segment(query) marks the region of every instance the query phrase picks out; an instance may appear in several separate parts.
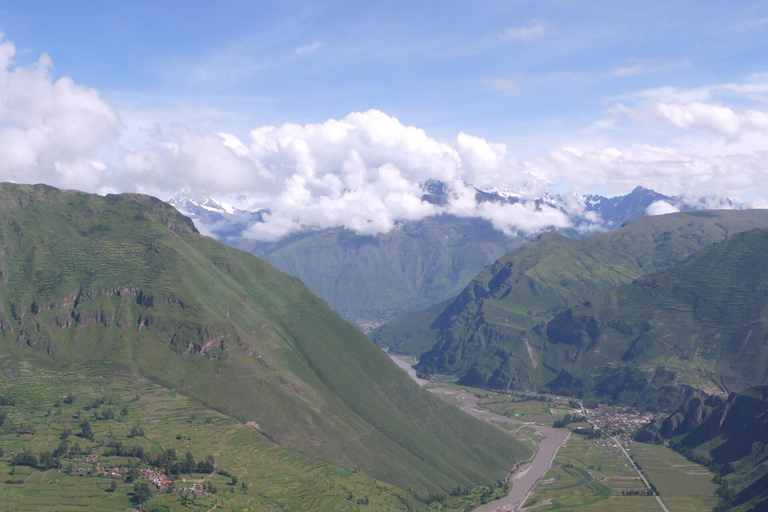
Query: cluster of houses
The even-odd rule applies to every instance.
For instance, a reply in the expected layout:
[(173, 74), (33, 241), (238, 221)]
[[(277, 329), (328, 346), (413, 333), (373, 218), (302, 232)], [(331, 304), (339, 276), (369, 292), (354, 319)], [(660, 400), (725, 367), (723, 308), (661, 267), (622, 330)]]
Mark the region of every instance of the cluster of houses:
[[(108, 468), (97, 462), (99, 456), (95, 455), (89, 455), (86, 457), (72, 459), (74, 462), (87, 463), (93, 464), (97, 473), (104, 476), (114, 478), (122, 478), (125, 472), (125, 468), (119, 467), (114, 467)], [(138, 471), (141, 475), (160, 490), (166, 489), (174, 483), (161, 469), (153, 468), (139, 468)], [(206, 494), (204, 483), (202, 481), (193, 483), (190, 487), (185, 487), (174, 490), (176, 492), (200, 495)], [(89, 474), (93, 471), (93, 467), (79, 468), (76, 471), (81, 474)]]
[(159, 489), (162, 490), (174, 483), (170, 478), (166, 476), (162, 470), (158, 470), (151, 468), (139, 468), (139, 473), (146, 478)]

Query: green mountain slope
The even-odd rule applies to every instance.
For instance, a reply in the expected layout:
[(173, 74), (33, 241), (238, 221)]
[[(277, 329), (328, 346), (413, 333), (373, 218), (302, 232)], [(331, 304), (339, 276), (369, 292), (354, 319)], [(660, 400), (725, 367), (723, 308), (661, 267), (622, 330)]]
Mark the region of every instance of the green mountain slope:
[(508, 236), (494, 229), (488, 221), (450, 216), (439, 216), (408, 223), (384, 235), (365, 237), (343, 229), (297, 235), (275, 243), (251, 242), (240, 243), (239, 247), (266, 259), (286, 273), (297, 276), (345, 318), (361, 325), (376, 323), (426, 308), (433, 304), (456, 296), (485, 265), (524, 243), (521, 238)]
[(0, 268), (0, 351), (49, 367), (98, 361), (124, 368), (183, 393), (242, 421), (255, 421), (266, 435), (281, 443), (422, 494), (495, 480), (528, 450), (497, 429), (470, 418), (419, 388), (359, 331), (342, 320), (296, 278), (283, 274), (262, 260), (198, 234), (189, 220), (155, 198), (135, 195), (96, 196), (42, 186), (1, 185), (0, 190), (1, 239)]
[[(765, 257), (768, 252), (768, 229), (740, 233), (701, 251), (682, 264), (663, 272), (642, 277), (629, 285), (593, 296), (587, 302), (557, 315), (546, 327), (549, 345), (561, 347), (559, 361), (550, 358), (551, 365), (561, 364), (570, 373), (579, 377), (584, 388), (612, 394), (632, 392), (624, 386), (637, 385), (619, 377), (616, 371), (640, 371), (652, 376), (663, 369), (675, 383), (709, 391), (735, 391), (766, 382), (768, 366), (768, 268)], [(608, 373), (612, 374), (610, 385), (605, 379)]]
[(515, 387), (538, 387), (555, 377), (563, 365), (561, 352), (547, 340), (544, 328), (554, 315), (570, 306), (584, 301), (595, 293), (627, 284), (639, 277), (675, 265), (702, 248), (742, 231), (768, 225), (768, 210), (745, 211), (696, 211), (632, 220), (614, 232), (594, 235), (579, 241), (553, 233), (544, 234), (485, 268), (455, 300), (446, 307), (392, 321), (372, 333), (374, 341), (397, 352), (415, 354), (431, 343), (432, 349), (421, 355), (419, 368), (426, 373), (447, 373), (459, 376), (464, 384), (498, 388)]

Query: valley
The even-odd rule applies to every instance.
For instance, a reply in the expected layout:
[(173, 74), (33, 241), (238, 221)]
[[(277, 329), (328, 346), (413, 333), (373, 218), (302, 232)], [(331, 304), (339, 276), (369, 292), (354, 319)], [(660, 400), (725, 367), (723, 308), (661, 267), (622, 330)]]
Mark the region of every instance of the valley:
[[(644, 426), (655, 419), (655, 415), (630, 408), (593, 404), (586, 410), (582, 402), (566, 397), (520, 393), (514, 395), (482, 391), (418, 378), (411, 365), (397, 356), (390, 354), (393, 360), (421, 385), (475, 417), (504, 427), (513, 435), (537, 444), (537, 451), (533, 459), (514, 468), (509, 478), (511, 489), (506, 497), (476, 508), (474, 512), (496, 512), (526, 510), (556, 510), (565, 508), (582, 512), (609, 510), (683, 512), (712, 509), (719, 502), (715, 494), (718, 487), (713, 481), (715, 475), (706, 468), (685, 458), (667, 447), (634, 442), (634, 435)], [(560, 428), (549, 427), (554, 422), (563, 424)]]

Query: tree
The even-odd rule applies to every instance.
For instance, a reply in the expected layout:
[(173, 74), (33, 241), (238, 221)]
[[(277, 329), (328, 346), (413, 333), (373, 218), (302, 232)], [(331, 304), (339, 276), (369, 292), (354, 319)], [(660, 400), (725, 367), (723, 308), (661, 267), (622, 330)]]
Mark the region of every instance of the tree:
[(117, 491), (118, 486), (116, 481), (114, 480), (112, 480), (108, 489), (107, 492), (113, 493)]
[(91, 426), (88, 420), (84, 420), (80, 425), (81, 429), (81, 434), (83, 438), (90, 440), (92, 440), (94, 436)]
[(133, 438), (142, 437), (144, 436), (144, 431), (143, 429), (137, 421), (136, 425), (133, 426), (130, 431), (129, 437)]
[(59, 468), (61, 467), (61, 463), (59, 458), (53, 453), (49, 452), (44, 452), (39, 455), (38, 466), (39, 468), (45, 470)]
[(128, 471), (125, 478), (126, 482), (130, 483), (131, 482), (135, 481), (139, 477), (139, 473), (136, 467), (132, 466)]
[(150, 488), (148, 484), (144, 482), (136, 482), (133, 488), (134, 496), (138, 503), (143, 504), (147, 502), (150, 498), (152, 493)]

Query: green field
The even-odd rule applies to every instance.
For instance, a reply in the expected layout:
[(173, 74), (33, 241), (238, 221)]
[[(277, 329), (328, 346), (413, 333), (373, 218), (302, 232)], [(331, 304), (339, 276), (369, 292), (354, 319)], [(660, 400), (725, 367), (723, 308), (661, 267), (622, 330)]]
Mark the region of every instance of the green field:
[(534, 422), (549, 425), (569, 413), (573, 412), (573, 408), (569, 406), (567, 399), (559, 398), (554, 396), (517, 392), (513, 393), (500, 393), (488, 391), (480, 391), (476, 389), (466, 388), (479, 397), (478, 406), (500, 415), (528, 422)]
[[(555, 464), (534, 487), (534, 491), (525, 505), (526, 509), (546, 511), (564, 509), (587, 512), (612, 511), (660, 511), (661, 507), (653, 496), (637, 496), (627, 495), (637, 491), (644, 493), (646, 488), (624, 455), (614, 446), (600, 446), (600, 442), (586, 439), (577, 435), (572, 435), (556, 457)], [(649, 479), (659, 490), (660, 495), (671, 512), (689, 512), (711, 510), (717, 503), (714, 493), (717, 486), (711, 482), (712, 475), (702, 466), (692, 463), (666, 447), (636, 443), (632, 445), (632, 451)]]
[[(67, 451), (76, 444), (80, 446), (79, 458), (89, 454), (98, 456), (97, 463), (109, 468), (126, 465), (151, 466), (161, 452), (174, 449), (182, 459), (188, 451), (199, 461), (212, 454), (216, 462), (216, 472), (183, 474), (174, 479), (176, 488), (188, 487), (194, 481), (209, 482), (216, 486), (218, 492), (198, 496), (183, 506), (181, 493), (162, 492), (152, 485), (153, 495), (146, 506), (147, 510), (206, 511), (217, 505), (227, 510), (282, 511), (323, 510), (462, 510), (469, 505), (501, 496), (504, 488), (475, 487), (464, 495), (428, 504), (405, 491), (355, 472), (333, 466), (291, 449), (280, 447), (256, 430), (230, 417), (211, 410), (183, 395), (107, 366), (91, 366), (88, 371), (47, 372), (22, 364), (15, 373), (0, 372), (0, 395), (15, 398), (16, 405), (0, 408), (7, 416), (0, 432), (0, 445), (5, 453), (0, 459), (0, 500), (2, 511), (83, 511), (124, 510), (137, 506), (133, 494), (133, 483), (106, 476), (92, 476), (77, 470), (91, 470), (93, 463), (75, 462), (69, 452), (60, 459), (61, 467), (45, 471), (25, 466), (11, 467), (11, 457), (17, 452), (28, 450), (35, 454), (56, 450), (66, 429), (73, 431), (67, 440)], [(133, 457), (105, 456), (105, 452), (117, 441), (127, 446), (141, 446), (148, 455), (145, 462)], [(88, 419), (94, 434), (93, 441), (78, 436), (83, 419)], [(131, 430), (138, 425), (143, 431), (143, 436), (130, 438)], [(100, 419), (107, 410), (114, 412), (114, 419)], [(74, 398), (74, 404), (63, 403), (70, 392)], [(117, 483), (117, 492), (107, 492), (113, 481)], [(35, 431), (31, 434), (20, 434), (19, 430)], [(231, 485), (233, 476), (238, 478), (237, 485)]]
[(690, 461), (675, 451), (660, 445), (640, 443), (633, 443), (631, 452), (635, 460), (639, 465), (650, 482), (656, 486), (660, 495), (671, 512), (681, 511), (710, 509), (716, 505), (718, 501), (714, 494), (718, 486), (712, 480), (714, 475), (704, 467)]

